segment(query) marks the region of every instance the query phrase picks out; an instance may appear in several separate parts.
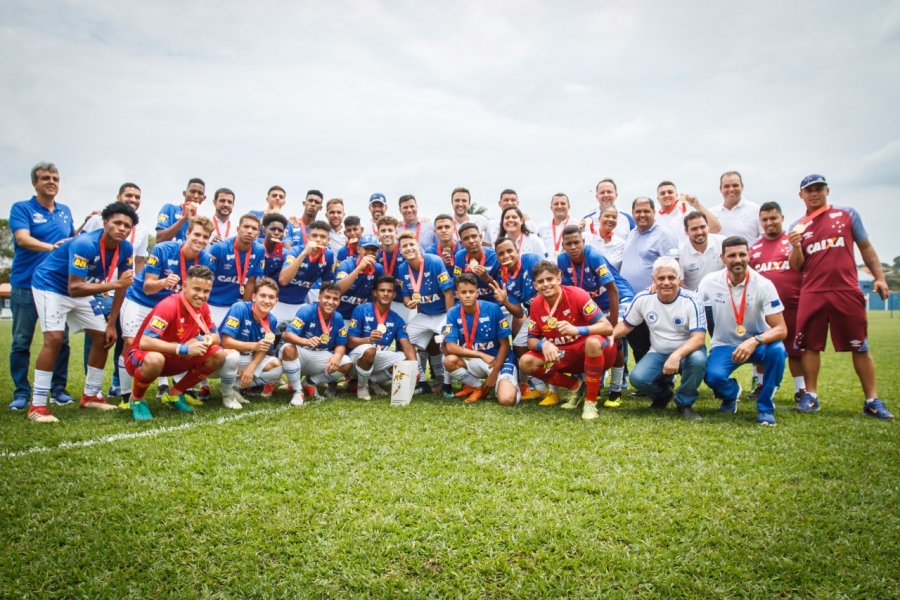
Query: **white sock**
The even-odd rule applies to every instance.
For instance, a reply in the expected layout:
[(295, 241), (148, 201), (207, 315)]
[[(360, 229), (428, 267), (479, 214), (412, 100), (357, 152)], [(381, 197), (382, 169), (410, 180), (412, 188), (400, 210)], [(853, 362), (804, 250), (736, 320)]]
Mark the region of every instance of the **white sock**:
[(444, 372), (443, 379), (443, 384), (448, 385), (452, 384), (452, 378), (449, 372), (445, 369)]
[(34, 374), (34, 380), (32, 400), (32, 405), (35, 407), (46, 406), (51, 384), (52, 376), (52, 372), (44, 371), (35, 369)]
[(356, 369), (358, 374), (358, 387), (362, 388), (366, 387), (372, 374), (374, 367), (374, 365), (367, 370), (363, 370), (357, 363)]
[(127, 372), (125, 364), (125, 355), (119, 357), (118, 362), (118, 369), (121, 392), (123, 396), (131, 394), (133, 383), (133, 379)]
[(282, 362), (284, 373), (287, 377), (288, 381), (294, 392), (300, 391), (302, 390), (301, 377), (301, 366), (299, 358), (291, 361), (283, 359)]
[(545, 382), (544, 382), (539, 379), (533, 377), (528, 380), (531, 387), (542, 392), (547, 390), (546, 386)]
[(428, 355), (426, 351), (416, 349), (419, 368), (420, 372), (424, 373), (426, 369), (426, 365), (428, 364)]
[(104, 370), (88, 366), (85, 382), (84, 393), (87, 396), (95, 396), (100, 393), (103, 381)]
[(220, 382), (220, 390), (223, 398), (234, 396), (234, 385), (238, 369), (240, 358), (240, 353), (236, 352), (229, 352), (226, 356), (223, 365), (219, 368)]
[(459, 381), (466, 385), (474, 388), (481, 387), (482, 381), (472, 375), (464, 368), (460, 368), (450, 373), (451, 377), (456, 381)]
[(159, 377), (157, 380), (157, 386), (164, 386), (168, 387), (169, 385), (169, 380), (168, 376), (163, 376), (165, 377)]
[(622, 367), (612, 367), (610, 371), (611, 371), (610, 380), (610, 390), (618, 391), (622, 391), (622, 386), (624, 375), (624, 366)]
[(559, 395), (560, 391), (559, 392), (559, 387), (555, 385), (549, 385), (550, 392)]
[(795, 388), (795, 392), (799, 392), (800, 390), (805, 389), (806, 384), (805, 383), (805, 376), (798, 376), (793, 378)]

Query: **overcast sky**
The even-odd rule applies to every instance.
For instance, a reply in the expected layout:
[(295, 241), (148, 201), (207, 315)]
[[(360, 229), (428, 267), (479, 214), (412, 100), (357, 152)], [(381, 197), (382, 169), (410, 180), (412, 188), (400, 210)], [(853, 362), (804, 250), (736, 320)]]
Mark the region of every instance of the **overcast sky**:
[(797, 183), (812, 171), (827, 175), (832, 202), (858, 208), (884, 263), (900, 253), (898, 186), (900, 178), (900, 3), (872, 0), (855, 6), (845, 1), (772, 3), (676, 2), (569, 3), (532, 1), (427, 3), (335, 2), (54, 2), (0, 3), (0, 197), (5, 205), (32, 196), (28, 169), (39, 160), (55, 161), (62, 177), (59, 200), (71, 206), (77, 219), (113, 200), (119, 183), (135, 180), (143, 189), (142, 217), (150, 223), (163, 203), (178, 201), (189, 177), (205, 178), (209, 197), (218, 186), (236, 190), (238, 212), (260, 207), (270, 185), (285, 186), (293, 212), (309, 187), (346, 200), (351, 214), (364, 214), (370, 193), (384, 192), (394, 215), (400, 194), (415, 194), (425, 215), (448, 210), (451, 188), (462, 184), (496, 216), (500, 190), (516, 188), (526, 213), (542, 223), (553, 192), (566, 192), (578, 216), (594, 209), (593, 187), (600, 178), (613, 177), (619, 185), (621, 209), (638, 195), (654, 195), (657, 182), (668, 178), (709, 206), (719, 203), (718, 176), (733, 168), (743, 173), (747, 199), (780, 202), (789, 218), (801, 214)]

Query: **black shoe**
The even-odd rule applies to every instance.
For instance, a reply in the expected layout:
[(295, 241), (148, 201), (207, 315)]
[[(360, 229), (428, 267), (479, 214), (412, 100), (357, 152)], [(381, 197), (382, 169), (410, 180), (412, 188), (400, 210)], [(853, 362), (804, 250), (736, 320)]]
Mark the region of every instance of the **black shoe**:
[(642, 392), (638, 391), (635, 391), (628, 394), (630, 398), (640, 398), (647, 397), (645, 396), (647, 395)]
[(652, 402), (649, 406), (650, 409), (655, 410), (665, 410), (670, 400), (657, 400)]
[(608, 395), (608, 399), (612, 401), (615, 401), (620, 399), (622, 395), (622, 391), (610, 391)]
[(699, 421), (703, 418), (695, 411), (694, 411), (692, 406), (678, 406), (677, 409), (680, 415), (686, 419), (692, 421)]

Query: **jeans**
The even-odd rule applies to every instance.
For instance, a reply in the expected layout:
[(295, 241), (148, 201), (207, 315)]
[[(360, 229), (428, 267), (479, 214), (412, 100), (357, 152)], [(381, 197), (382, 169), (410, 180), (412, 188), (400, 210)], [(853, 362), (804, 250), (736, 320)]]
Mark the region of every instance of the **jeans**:
[[(31, 288), (20, 288), (12, 287), (10, 301), (13, 317), (13, 339), (10, 356), (10, 373), (15, 386), (14, 398), (30, 398), (32, 393), (31, 385), (28, 379), (28, 373), (30, 362), (30, 350), (37, 323), (38, 317)], [(67, 374), (70, 351), (68, 340), (68, 328), (65, 329), (63, 342), (54, 364), (51, 386), (52, 391), (64, 390), (67, 383)]]
[[(672, 376), (663, 374), (663, 366), (670, 355), (653, 352), (648, 352), (633, 369), (630, 376), (631, 385), (645, 394), (653, 401), (659, 401), (668, 400), (672, 392)], [(705, 347), (693, 352), (682, 359), (680, 363), (681, 383), (675, 395), (675, 401), (678, 406), (692, 406), (699, 395), (698, 388), (703, 379), (707, 366), (707, 359)]]
[[(752, 355), (744, 364), (764, 364), (765, 375), (762, 389), (757, 399), (757, 411), (765, 413), (774, 413), (773, 397), (776, 390), (781, 383), (785, 368), (785, 360), (787, 356), (783, 343), (779, 341), (768, 344), (759, 345)], [(735, 379), (731, 378), (731, 374), (742, 365), (733, 362), (731, 356), (736, 347), (726, 346), (716, 346), (710, 351), (706, 379), (706, 384), (726, 400), (736, 400), (738, 392), (738, 384)]]
[[(117, 364), (123, 348), (123, 344), (121, 328), (117, 318), (115, 325), (117, 337), (114, 349), (112, 385), (118, 387), (119, 381)], [(101, 302), (105, 319), (108, 321), (114, 298), (111, 296), (105, 298), (101, 295), (95, 297)], [(85, 373), (87, 373), (88, 359), (92, 345), (92, 340), (89, 335), (85, 334), (84, 339), (84, 350), (83, 354), (84, 368)]]

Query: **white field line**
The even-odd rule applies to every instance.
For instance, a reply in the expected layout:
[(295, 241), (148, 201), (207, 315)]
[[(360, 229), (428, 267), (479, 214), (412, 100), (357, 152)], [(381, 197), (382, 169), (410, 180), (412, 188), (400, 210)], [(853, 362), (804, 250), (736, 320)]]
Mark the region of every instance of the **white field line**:
[(126, 432), (107, 435), (87, 440), (70, 442), (63, 442), (56, 446), (38, 446), (19, 451), (0, 452), (0, 458), (11, 458), (53, 451), (87, 447), (120, 441), (161, 435), (208, 425), (221, 425), (238, 420), (255, 416), (272, 414), (288, 410), (288, 405), (275, 408), (244, 412), (217, 418), (212, 420), (188, 422), (180, 425), (165, 427), (134, 432)]

